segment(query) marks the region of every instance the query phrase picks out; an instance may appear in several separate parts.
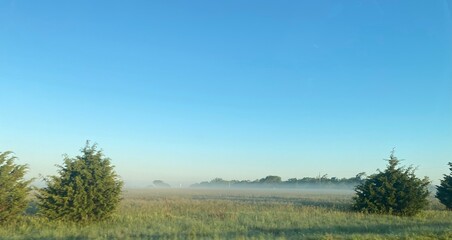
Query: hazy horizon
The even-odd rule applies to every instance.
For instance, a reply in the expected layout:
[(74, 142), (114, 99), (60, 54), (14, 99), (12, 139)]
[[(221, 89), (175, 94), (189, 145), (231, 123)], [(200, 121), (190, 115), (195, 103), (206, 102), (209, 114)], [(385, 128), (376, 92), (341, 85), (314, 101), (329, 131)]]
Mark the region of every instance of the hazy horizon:
[(283, 179), (309, 177), (326, 174), (337, 177), (351, 177), (361, 172), (371, 174), (385, 167), (391, 150), (395, 147), (395, 154), (405, 166), (415, 165), (419, 177), (427, 176), (436, 184), (448, 170), (447, 162), (452, 161), (452, 8), (447, 0), (433, 1), (192, 1), (137, 1), (131, 2), (109, 1), (85, 1), (69, 2), (47, 1), (0, 1), (0, 105), (2, 112), (0, 119), (0, 151), (13, 151), (19, 159), (18, 163), (30, 165), (27, 178), (57, 174), (56, 164), (63, 164), (63, 154), (75, 157), (88, 139), (96, 142), (116, 167), (116, 171), (128, 185), (152, 184), (152, 180), (162, 180), (174, 186), (212, 180), (217, 177), (230, 180), (252, 180), (275, 174)]

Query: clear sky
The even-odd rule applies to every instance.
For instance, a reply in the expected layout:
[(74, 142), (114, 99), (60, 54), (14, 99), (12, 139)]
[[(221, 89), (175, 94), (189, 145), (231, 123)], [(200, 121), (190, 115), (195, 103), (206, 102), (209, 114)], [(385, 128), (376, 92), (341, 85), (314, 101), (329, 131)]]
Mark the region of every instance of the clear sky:
[(97, 142), (116, 167), (116, 171), (130, 185), (149, 184), (157, 178), (173, 184), (187, 184), (219, 177), (226, 179), (257, 179), (272, 174), (286, 178), (324, 175), (349, 178), (360, 172), (373, 173), (387, 164), (383, 160), (394, 147), (405, 165), (419, 166), (417, 175), (430, 177), (436, 183), (448, 170), (447, 162), (452, 161), (452, 1), (337, 1), (241, 1), (40, 1), (0, 0), (0, 151), (13, 150), (19, 158), (18, 163), (29, 164), (29, 176), (56, 174), (55, 164), (61, 164), (64, 153), (74, 157), (87, 139)]

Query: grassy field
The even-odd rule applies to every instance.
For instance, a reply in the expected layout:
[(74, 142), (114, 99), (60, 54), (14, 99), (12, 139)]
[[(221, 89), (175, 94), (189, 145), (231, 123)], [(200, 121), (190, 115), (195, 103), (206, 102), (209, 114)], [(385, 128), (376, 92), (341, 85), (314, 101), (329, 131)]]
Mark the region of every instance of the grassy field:
[(0, 226), (0, 239), (7, 239), (452, 239), (452, 212), (446, 211), (433, 199), (430, 209), (414, 217), (399, 217), (383, 215), (367, 215), (349, 211), (352, 191), (275, 190), (244, 190), (180, 189), (157, 189), (135, 190), (125, 190), (123, 201), (115, 216), (107, 221), (84, 226), (57, 222), (49, 222), (31, 213), (16, 223)]

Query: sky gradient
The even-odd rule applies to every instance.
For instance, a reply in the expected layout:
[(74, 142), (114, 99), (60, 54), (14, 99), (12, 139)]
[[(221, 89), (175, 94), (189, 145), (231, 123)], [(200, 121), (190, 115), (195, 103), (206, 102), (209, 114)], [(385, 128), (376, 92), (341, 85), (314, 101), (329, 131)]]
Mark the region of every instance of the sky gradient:
[(29, 164), (29, 177), (56, 174), (55, 164), (62, 164), (62, 154), (76, 155), (87, 139), (99, 144), (129, 186), (149, 184), (157, 178), (173, 184), (187, 184), (219, 177), (226, 179), (255, 179), (274, 174), (286, 178), (324, 175), (349, 178), (362, 171), (370, 174), (385, 167), (385, 161), (394, 146), (403, 164), (418, 166), (417, 175), (430, 177), (435, 183), (448, 171), (447, 162), (452, 161), (452, 11), (451, 1), (131, 1), (0, 1), (0, 109), (0, 151), (12, 150), (19, 158), (19, 163)]

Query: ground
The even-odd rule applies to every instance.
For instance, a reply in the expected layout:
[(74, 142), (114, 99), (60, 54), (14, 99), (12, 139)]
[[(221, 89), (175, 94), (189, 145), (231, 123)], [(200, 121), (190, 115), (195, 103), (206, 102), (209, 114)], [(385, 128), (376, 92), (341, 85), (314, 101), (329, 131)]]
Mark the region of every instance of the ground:
[(17, 223), (0, 226), (0, 239), (452, 239), (452, 211), (446, 211), (433, 197), (429, 209), (414, 217), (400, 217), (384, 215), (369, 215), (350, 211), (352, 190), (326, 190), (238, 189), (234, 190), (228, 189), (217, 190), (211, 189), (126, 189), (120, 206), (117, 212), (110, 220), (82, 226), (75, 224), (48, 221), (36, 215), (31, 207), (27, 215)]

